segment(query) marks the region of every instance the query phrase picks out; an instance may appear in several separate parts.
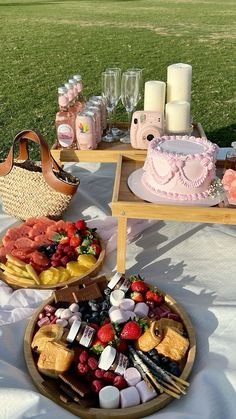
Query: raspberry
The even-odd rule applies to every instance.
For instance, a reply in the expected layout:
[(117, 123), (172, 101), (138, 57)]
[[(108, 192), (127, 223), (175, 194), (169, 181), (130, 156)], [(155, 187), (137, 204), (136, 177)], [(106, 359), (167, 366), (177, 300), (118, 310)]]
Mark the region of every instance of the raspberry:
[(103, 384), (101, 380), (94, 380), (92, 383), (92, 387), (93, 393), (94, 391), (97, 395), (102, 388), (103, 388)]
[(120, 390), (121, 390), (127, 387), (127, 383), (123, 376), (116, 376), (113, 382), (113, 385), (119, 389)]
[(95, 370), (94, 374), (96, 378), (101, 379), (105, 376), (104, 375), (105, 371), (101, 369), (100, 370), (99, 368)]
[(85, 364), (87, 362), (88, 358), (88, 354), (86, 350), (83, 350), (80, 355), (79, 358), (80, 363)]
[(89, 357), (87, 362), (89, 367), (93, 370), (96, 370), (98, 366), (98, 362), (96, 358), (94, 357)]
[(79, 374), (84, 375), (88, 373), (89, 369), (88, 365), (86, 364), (78, 363), (77, 367), (78, 371)]
[(105, 372), (103, 377), (105, 381), (110, 382), (108, 383), (113, 383), (114, 379), (116, 378), (116, 374), (112, 372), (108, 371), (106, 372)]

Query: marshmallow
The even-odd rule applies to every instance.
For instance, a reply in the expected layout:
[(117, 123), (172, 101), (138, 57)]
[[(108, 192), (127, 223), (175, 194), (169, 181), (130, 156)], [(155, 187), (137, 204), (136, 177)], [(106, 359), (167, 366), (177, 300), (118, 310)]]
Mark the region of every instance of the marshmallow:
[(77, 303), (73, 303), (69, 306), (69, 310), (73, 313), (75, 313), (79, 311), (79, 305)]
[(133, 386), (131, 386), (120, 391), (121, 407), (121, 408), (125, 408), (138, 405), (140, 404), (140, 398), (138, 390)]
[(61, 315), (64, 310), (64, 308), (58, 308), (55, 312), (55, 316), (59, 318), (60, 318)]
[(122, 291), (118, 289), (113, 291), (112, 291), (110, 295), (110, 301), (111, 305), (116, 306), (118, 307), (120, 304), (122, 299), (124, 299), (125, 293)]
[(106, 386), (102, 388), (99, 393), (99, 400), (100, 408), (104, 408), (113, 409), (119, 408), (120, 400), (120, 393), (118, 389), (116, 387), (112, 386)]
[(129, 319), (133, 319), (137, 316), (136, 315), (133, 311), (127, 311), (129, 310), (125, 311), (124, 310), (124, 315), (126, 319), (127, 322)]
[(157, 394), (155, 390), (150, 389), (144, 380), (141, 380), (136, 386), (137, 389), (139, 393), (142, 403), (144, 403), (152, 399), (157, 396)]
[(111, 321), (117, 324), (120, 324), (125, 322), (126, 320), (127, 322), (126, 312), (117, 308), (115, 309), (117, 310), (113, 310), (109, 315)]
[(72, 317), (70, 317), (68, 321), (69, 325), (73, 325), (71, 324), (75, 321), (73, 320), (81, 320), (81, 314), (78, 312), (79, 313), (75, 313)]
[(72, 317), (73, 314), (71, 310), (69, 309), (64, 309), (60, 316), (61, 319), (65, 319), (67, 320), (71, 317)]
[(142, 317), (147, 317), (149, 311), (149, 307), (146, 303), (142, 302), (140, 302), (135, 305), (134, 312), (137, 316)]
[(120, 305), (120, 309), (129, 311), (133, 311), (134, 309), (135, 303), (132, 299), (126, 298), (125, 298), (121, 301)]
[(136, 386), (141, 380), (141, 375), (139, 371), (134, 367), (130, 367), (125, 370), (124, 377), (127, 382), (128, 385), (131, 386)]

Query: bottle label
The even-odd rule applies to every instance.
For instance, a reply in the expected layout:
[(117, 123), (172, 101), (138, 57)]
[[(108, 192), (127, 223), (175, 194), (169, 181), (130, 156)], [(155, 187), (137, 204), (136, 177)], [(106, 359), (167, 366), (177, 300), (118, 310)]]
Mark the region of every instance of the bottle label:
[(95, 330), (92, 328), (88, 326), (85, 326), (82, 337), (81, 338), (79, 342), (82, 346), (87, 347), (89, 347), (93, 338)]
[(72, 145), (74, 138), (74, 134), (73, 130), (71, 126), (67, 124), (62, 124), (58, 126), (57, 131), (57, 135), (58, 141), (62, 147), (68, 147)]

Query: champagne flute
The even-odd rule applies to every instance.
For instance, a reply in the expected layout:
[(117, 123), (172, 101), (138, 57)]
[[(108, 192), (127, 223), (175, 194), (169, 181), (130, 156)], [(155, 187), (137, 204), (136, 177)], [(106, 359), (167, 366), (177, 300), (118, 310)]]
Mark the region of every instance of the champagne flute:
[(121, 99), (122, 103), (126, 110), (128, 117), (128, 130), (126, 135), (119, 140), (123, 143), (130, 143), (130, 130), (131, 116), (134, 109), (136, 107), (139, 100), (140, 95), (139, 88), (140, 88), (139, 81), (139, 77), (137, 73), (129, 72), (125, 71), (122, 75), (121, 84)]
[(102, 94), (105, 100), (107, 112), (108, 112), (108, 130), (106, 134), (102, 139), (103, 141), (108, 142), (112, 142), (117, 141), (118, 138), (113, 136), (112, 129), (112, 112), (114, 108), (117, 104), (119, 99), (120, 91), (119, 77), (117, 77), (117, 73), (113, 71), (106, 71), (102, 73)]
[(115, 126), (115, 120), (116, 122), (115, 114), (115, 110), (118, 103), (120, 99), (120, 94), (121, 94), (120, 90), (121, 78), (121, 69), (118, 67), (110, 67), (105, 69), (105, 72), (113, 72), (116, 74), (118, 86), (118, 93), (117, 102), (114, 107), (112, 113), (112, 128), (111, 128), (113, 136), (115, 137), (119, 137), (118, 140), (122, 134), (123, 136), (123, 131), (116, 127)]
[(139, 101), (141, 100), (143, 93), (143, 69), (137, 68), (130, 68), (126, 70), (126, 71), (130, 73), (134, 73), (138, 74), (139, 80)]

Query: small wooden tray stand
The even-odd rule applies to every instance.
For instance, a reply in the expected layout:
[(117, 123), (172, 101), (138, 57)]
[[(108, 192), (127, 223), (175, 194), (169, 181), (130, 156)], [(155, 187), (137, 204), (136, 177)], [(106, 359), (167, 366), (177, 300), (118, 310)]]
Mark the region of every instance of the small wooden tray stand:
[[(211, 223), (230, 224), (236, 224), (236, 207), (232, 208), (226, 207), (223, 202), (213, 207), (159, 204), (149, 203), (137, 197), (132, 193), (127, 184), (127, 179), (132, 172), (143, 167), (145, 156), (137, 154), (131, 156), (123, 155), (117, 156), (117, 165), (111, 207), (113, 216), (118, 218), (117, 251), (117, 271), (121, 273), (125, 273), (126, 245), (127, 218), (148, 219), (171, 220), (179, 221)], [(219, 162), (219, 170), (221, 170), (221, 162)]]

